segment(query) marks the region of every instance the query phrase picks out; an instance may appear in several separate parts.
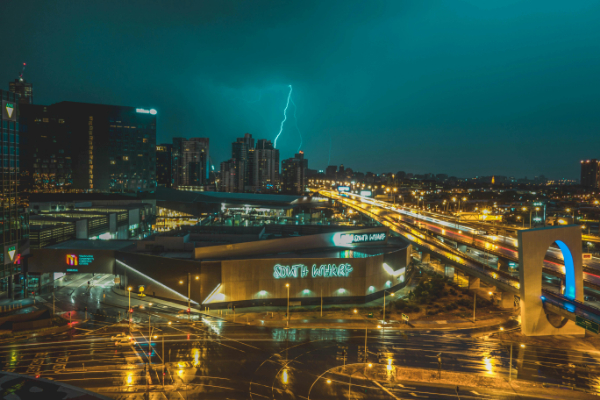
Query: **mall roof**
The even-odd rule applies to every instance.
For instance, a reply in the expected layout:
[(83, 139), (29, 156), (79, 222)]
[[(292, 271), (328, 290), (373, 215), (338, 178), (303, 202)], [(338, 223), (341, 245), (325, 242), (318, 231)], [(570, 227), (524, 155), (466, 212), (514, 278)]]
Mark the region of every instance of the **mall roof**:
[(301, 196), (289, 195), (267, 194), (239, 193), (211, 192), (201, 192), (183, 191), (159, 187), (156, 190), (156, 199), (159, 201), (173, 201), (199, 203), (225, 203), (248, 204), (254, 205), (258, 203), (292, 203), (302, 198)]
[(136, 245), (136, 241), (120, 240), (80, 240), (74, 239), (53, 245), (47, 246), (44, 248), (57, 249), (91, 250), (123, 250)]

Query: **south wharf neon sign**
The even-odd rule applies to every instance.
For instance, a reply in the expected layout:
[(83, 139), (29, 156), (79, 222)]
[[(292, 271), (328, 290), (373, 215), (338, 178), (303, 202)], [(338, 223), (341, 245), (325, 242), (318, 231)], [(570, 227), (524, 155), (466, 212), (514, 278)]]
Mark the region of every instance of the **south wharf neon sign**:
[(318, 266), (315, 263), (310, 270), (308, 266), (303, 264), (299, 264), (288, 266), (277, 264), (274, 267), (273, 275), (275, 279), (294, 278), (306, 278), (311, 273), (311, 278), (324, 277), (348, 277), (353, 270), (350, 264), (325, 264)]

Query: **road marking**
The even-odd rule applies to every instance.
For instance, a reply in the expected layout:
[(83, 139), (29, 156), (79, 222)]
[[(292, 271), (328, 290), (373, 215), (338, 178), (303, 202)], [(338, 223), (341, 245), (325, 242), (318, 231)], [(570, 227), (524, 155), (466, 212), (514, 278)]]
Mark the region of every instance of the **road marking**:
[(401, 399), (397, 397), (386, 388), (380, 384), (376, 381), (374, 380), (373, 382), (383, 390), (395, 399), (397, 400), (401, 400)]

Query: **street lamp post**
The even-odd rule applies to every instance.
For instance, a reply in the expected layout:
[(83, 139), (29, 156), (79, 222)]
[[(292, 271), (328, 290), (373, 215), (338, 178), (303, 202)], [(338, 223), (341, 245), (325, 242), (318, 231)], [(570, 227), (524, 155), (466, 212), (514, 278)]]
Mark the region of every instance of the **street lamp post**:
[[(508, 379), (509, 383), (511, 382), (512, 378), (512, 367), (513, 349), (513, 343), (511, 343), (510, 351), (509, 370), (509, 375)], [(523, 344), (520, 345), (521, 348), (525, 348), (525, 345)]]
[(188, 272), (187, 276), (188, 280), (188, 319), (191, 320), (191, 273)]
[(290, 318), (289, 311), (289, 283), (286, 283), (287, 293), (287, 314), (286, 312), (287, 320), (286, 325), (289, 329), (289, 322)]
[(383, 310), (383, 325), (385, 328), (386, 318), (385, 320), (386, 314), (385, 316), (386, 301), (385, 296), (386, 292), (390, 293), (390, 294), (393, 298), (394, 294), (394, 293), (384, 290), (383, 292), (384, 292)]
[(130, 286), (127, 288), (128, 290), (129, 305), (128, 310), (128, 317), (129, 331), (131, 334), (131, 321), (132, 317), (131, 308), (131, 296), (130, 298), (132, 287)]

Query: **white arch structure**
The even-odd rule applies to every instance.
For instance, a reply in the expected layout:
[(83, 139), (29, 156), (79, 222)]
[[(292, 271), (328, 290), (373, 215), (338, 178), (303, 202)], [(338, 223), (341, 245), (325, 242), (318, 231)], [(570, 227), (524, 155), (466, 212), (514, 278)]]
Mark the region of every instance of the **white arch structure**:
[(569, 321), (561, 328), (554, 327), (547, 319), (541, 299), (543, 262), (548, 249), (554, 242), (558, 245), (564, 257), (565, 271), (565, 297), (580, 301), (584, 300), (583, 280), (582, 243), (581, 227), (577, 225), (567, 225), (569, 226), (549, 227), (518, 231), (519, 248), (520, 303), (521, 307), (521, 329), (523, 334), (529, 336), (560, 335), (582, 335), (586, 332), (583, 328), (576, 326), (574, 321)]

